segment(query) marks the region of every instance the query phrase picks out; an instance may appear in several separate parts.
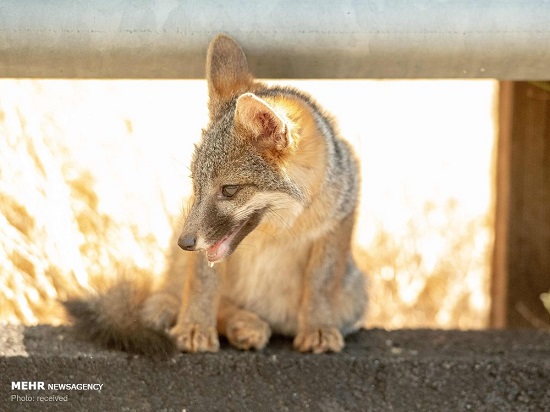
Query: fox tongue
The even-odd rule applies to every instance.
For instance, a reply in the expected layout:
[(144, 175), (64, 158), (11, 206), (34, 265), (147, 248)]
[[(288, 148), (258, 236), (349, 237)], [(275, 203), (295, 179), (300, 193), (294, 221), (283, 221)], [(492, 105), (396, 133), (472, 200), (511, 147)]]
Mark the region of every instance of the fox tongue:
[(245, 225), (246, 221), (237, 226), (233, 228), (233, 230), (222, 238), (221, 240), (212, 246), (206, 249), (206, 257), (208, 261), (210, 267), (212, 267), (214, 263), (221, 260), (229, 254), (230, 246), (232, 242), (241, 228)]
[(220, 241), (206, 250), (206, 257), (209, 263), (213, 263), (223, 258), (226, 254), (228, 252), (230, 243), (232, 236), (226, 236)]

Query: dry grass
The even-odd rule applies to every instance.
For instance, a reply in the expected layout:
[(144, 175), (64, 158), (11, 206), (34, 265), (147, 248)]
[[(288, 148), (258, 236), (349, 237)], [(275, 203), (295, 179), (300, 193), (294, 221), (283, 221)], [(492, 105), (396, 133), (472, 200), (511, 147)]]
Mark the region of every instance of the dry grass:
[[(357, 251), (363, 270), (370, 275), (370, 295), (372, 302), (367, 325), (389, 328), (414, 327), (480, 328), (487, 326), (488, 284), (488, 263), (490, 259), (489, 239), (485, 238), (491, 230), (487, 220), (482, 217), (465, 222), (457, 213), (456, 204), (452, 202), (441, 206), (428, 205), (420, 216), (411, 216), (406, 232), (401, 235), (392, 234), (381, 227), (370, 247)], [(438, 254), (432, 262), (424, 246), (438, 248)], [(444, 211), (445, 221), (438, 221), (434, 214)]]
[[(189, 189), (187, 167), (193, 143), (200, 135), (200, 129), (206, 122), (206, 88), (203, 82), (171, 82), (28, 81), (0, 80), (0, 320), (30, 324), (64, 322), (57, 300), (86, 287), (94, 277), (132, 271), (157, 275), (164, 271), (165, 255), (173, 229), (177, 229), (182, 201)], [(361, 211), (357, 231), (357, 256), (369, 276), (371, 304), (367, 325), (391, 328), (416, 326), (478, 328), (486, 326), (488, 310), (489, 254), (492, 240), (490, 167), (493, 140), (491, 102), (494, 85), (490, 82), (299, 82), (299, 86), (312, 92), (340, 121), (343, 132), (359, 150), (364, 176)]]

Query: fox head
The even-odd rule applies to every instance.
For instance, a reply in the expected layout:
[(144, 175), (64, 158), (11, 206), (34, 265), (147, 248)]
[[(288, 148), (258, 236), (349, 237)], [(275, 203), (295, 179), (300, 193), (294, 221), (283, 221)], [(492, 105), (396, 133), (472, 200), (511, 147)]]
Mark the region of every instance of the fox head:
[(185, 250), (202, 250), (211, 264), (220, 261), (231, 254), (245, 237), (263, 221), (280, 217), (280, 211), (297, 215), (303, 207), (304, 193), (288, 173), (287, 166), (289, 159), (297, 149), (299, 138), (298, 130), (284, 111), (269, 102), (269, 97), (260, 97), (266, 87), (255, 80), (249, 71), (246, 59), (239, 45), (227, 36), (220, 35), (212, 41), (208, 50), (206, 69), (209, 97), (210, 122), (194, 152), (191, 165), (191, 175), (193, 183), (193, 200), (178, 241), (179, 246)]

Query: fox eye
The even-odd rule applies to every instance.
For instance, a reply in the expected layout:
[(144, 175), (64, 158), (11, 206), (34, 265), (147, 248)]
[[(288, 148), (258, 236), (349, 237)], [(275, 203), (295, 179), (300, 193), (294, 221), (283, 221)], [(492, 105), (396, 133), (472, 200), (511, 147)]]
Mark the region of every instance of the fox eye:
[(235, 185), (224, 185), (226, 186), (222, 186), (221, 192), (222, 192), (223, 197), (227, 198), (231, 198), (232, 197), (239, 191), (240, 187), (241, 186)]

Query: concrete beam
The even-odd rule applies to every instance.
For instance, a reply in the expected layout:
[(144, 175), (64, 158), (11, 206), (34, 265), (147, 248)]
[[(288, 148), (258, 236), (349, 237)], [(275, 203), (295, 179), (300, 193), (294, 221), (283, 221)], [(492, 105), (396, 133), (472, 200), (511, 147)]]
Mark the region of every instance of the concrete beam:
[(0, 4), (0, 77), (57, 78), (203, 78), (206, 46), (216, 33), (225, 32), (235, 37), (243, 46), (258, 77), (269, 78), (496, 78), (504, 80), (544, 80), (550, 77), (550, 1), (434, 1), (430, 0), (362, 1), (332, 1), (258, 0), (247, 2), (240, 0), (213, 1), (193, 0), (184, 1), (168, 0), (96, 0), (67, 2), (63, 0), (3, 0)]
[[(0, 410), (92, 410), (197, 411), (206, 410), (349, 411), (390, 410), (403, 411), (420, 410), (546, 410), (550, 404), (550, 333), (541, 330), (509, 331), (477, 331), (403, 330), (390, 332), (381, 330), (362, 331), (348, 338), (345, 350), (341, 354), (321, 355), (306, 355), (293, 352), (290, 340), (275, 338), (264, 352), (241, 352), (224, 346), (218, 354), (181, 354), (169, 360), (156, 361), (123, 353), (100, 350), (88, 343), (75, 340), (69, 328), (4, 326), (0, 335)], [(93, 390), (55, 391), (48, 389), (48, 384), (85, 384), (103, 384), (101, 392)], [(12, 390), (12, 382), (44, 382), (45, 390)], [(54, 395), (66, 397), (63, 401), (38, 401), (37, 396), (49, 397)], [(12, 400), (13, 395), (32, 397), (32, 401)]]

